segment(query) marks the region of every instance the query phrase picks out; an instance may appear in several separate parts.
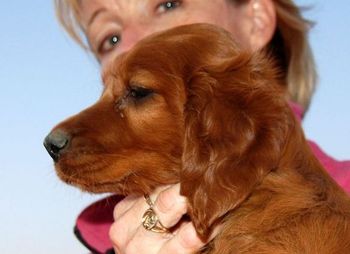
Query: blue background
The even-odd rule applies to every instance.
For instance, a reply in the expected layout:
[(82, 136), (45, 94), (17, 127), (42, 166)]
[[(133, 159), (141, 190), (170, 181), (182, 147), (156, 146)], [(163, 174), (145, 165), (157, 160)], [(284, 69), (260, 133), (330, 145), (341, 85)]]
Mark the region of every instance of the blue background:
[[(93, 57), (82, 50), (64, 34), (55, 19), (52, 1), (35, 0), (27, 1), (2, 1), (0, 21), (0, 152), (0, 253), (50, 253), (54, 254), (71, 253), (88, 253), (75, 239), (72, 230), (76, 216), (83, 207), (101, 197), (82, 193), (74, 188), (61, 183), (54, 173), (53, 164), (42, 145), (42, 140), (53, 126), (64, 118), (77, 112), (94, 102), (99, 96), (101, 89), (98, 66)], [(328, 1), (330, 0), (314, 1), (301, 0), (296, 2), (301, 5), (315, 5), (312, 10), (305, 12), (306, 17), (318, 22), (311, 34), (311, 40), (319, 70), (320, 82), (311, 107), (304, 121), (304, 128), (309, 139), (317, 140), (323, 149), (338, 159), (350, 159), (350, 120), (349, 116), (350, 102), (350, 69), (349, 65), (350, 53), (350, 4), (348, 0)]]

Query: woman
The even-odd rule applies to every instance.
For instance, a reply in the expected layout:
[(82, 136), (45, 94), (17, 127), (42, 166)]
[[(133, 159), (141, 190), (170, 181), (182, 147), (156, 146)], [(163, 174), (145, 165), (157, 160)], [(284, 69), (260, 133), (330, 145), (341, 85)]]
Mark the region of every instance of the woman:
[[(268, 49), (275, 58), (284, 74), (286, 82), (286, 94), (298, 116), (302, 116), (302, 108), (307, 109), (315, 86), (316, 76), (312, 54), (307, 39), (307, 33), (310, 27), (310, 23), (302, 18), (300, 11), (291, 0), (190, 0), (172, 1), (150, 0), (56, 0), (56, 8), (62, 24), (74, 39), (84, 47), (91, 50), (101, 65), (102, 70), (115, 56), (129, 49), (138, 41), (147, 35), (179, 25), (203, 22), (215, 24), (224, 28), (230, 32), (241, 46), (253, 50)], [(191, 253), (204, 245), (197, 237), (192, 224), (183, 224), (175, 235), (161, 234), (148, 231), (142, 226), (140, 219), (149, 206), (142, 197), (130, 196), (118, 203), (114, 210), (114, 222), (109, 232), (113, 245), (114, 250), (118, 253)], [(104, 253), (111, 245), (105, 238), (111, 222), (107, 218), (103, 225), (99, 226), (93, 218), (100, 218), (109, 213), (113, 206), (120, 199), (113, 197), (92, 206), (83, 212), (77, 223), (77, 233), (91, 249), (98, 253)], [(179, 195), (179, 185), (175, 185), (156, 190), (150, 197), (154, 202), (153, 207), (159, 219), (165, 227), (170, 227), (176, 224), (186, 211), (186, 200)], [(338, 162), (324, 154), (314, 143), (310, 142), (312, 149), (338, 183), (350, 192), (350, 162)], [(85, 222), (93, 220), (92, 226)], [(88, 234), (93, 231), (95, 235)]]

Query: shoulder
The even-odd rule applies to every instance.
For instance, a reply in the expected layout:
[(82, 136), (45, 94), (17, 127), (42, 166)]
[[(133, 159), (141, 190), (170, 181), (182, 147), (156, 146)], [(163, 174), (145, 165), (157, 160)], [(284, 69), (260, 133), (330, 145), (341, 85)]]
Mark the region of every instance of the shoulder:
[(330, 175), (346, 192), (350, 194), (350, 160), (342, 161), (337, 160), (324, 152), (314, 141), (308, 141), (310, 147), (314, 154), (318, 159)]

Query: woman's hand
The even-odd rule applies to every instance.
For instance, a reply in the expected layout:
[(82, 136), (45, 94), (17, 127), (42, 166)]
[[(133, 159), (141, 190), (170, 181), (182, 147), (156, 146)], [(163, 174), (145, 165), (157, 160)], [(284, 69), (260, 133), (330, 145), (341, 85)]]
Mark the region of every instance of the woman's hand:
[[(128, 196), (117, 205), (114, 210), (114, 222), (110, 230), (110, 237), (116, 253), (119, 254), (183, 254), (192, 253), (199, 250), (204, 244), (198, 237), (192, 223), (183, 223), (174, 233), (156, 233), (145, 229), (141, 224), (142, 216), (149, 207), (144, 198), (145, 197)], [(149, 195), (154, 204), (153, 208), (159, 219), (166, 228), (170, 228), (178, 223), (182, 216), (186, 213), (187, 207), (185, 198), (179, 195), (180, 184), (161, 188)]]

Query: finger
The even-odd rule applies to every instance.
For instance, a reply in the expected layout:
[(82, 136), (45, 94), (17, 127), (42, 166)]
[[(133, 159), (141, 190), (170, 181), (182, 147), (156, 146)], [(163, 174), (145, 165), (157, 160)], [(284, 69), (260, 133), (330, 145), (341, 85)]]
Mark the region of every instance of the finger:
[[(158, 233), (145, 229), (141, 223), (141, 219), (142, 215), (149, 207), (145, 199), (142, 198), (139, 202), (139, 200), (122, 216), (120, 224), (122, 229), (126, 225), (122, 225), (122, 223), (126, 222), (130, 223), (135, 218), (139, 219), (139, 223), (133, 224), (138, 226), (132, 230), (130, 224), (127, 232), (123, 233), (127, 235), (120, 238), (118, 244), (118, 239), (114, 242), (116, 246), (123, 250), (127, 250), (127, 253), (157, 253), (162, 246), (174, 236), (172, 233)], [(175, 213), (169, 213), (170, 210), (167, 207), (174, 197), (179, 198), (179, 186), (163, 186), (158, 188), (151, 193), (150, 197), (153, 202), (152, 206), (156, 211), (158, 218), (160, 218), (157, 212), (157, 204), (160, 204), (161, 211), (166, 211), (165, 217), (173, 218)], [(181, 218), (182, 213), (179, 215), (177, 220)], [(116, 220), (114, 227), (119, 223)], [(186, 212), (186, 206), (184, 205), (185, 209), (181, 209)], [(164, 212), (158, 212), (163, 215), (164, 215)], [(136, 216), (138, 212), (141, 216)], [(169, 208), (173, 208), (171, 204)]]
[[(140, 228), (143, 213), (150, 207), (146, 202), (143, 196), (127, 196), (124, 200), (117, 204), (114, 210), (113, 214), (114, 218), (114, 222), (111, 227), (109, 232), (109, 236), (115, 248), (124, 249), (128, 246), (133, 244), (128, 244), (132, 241), (135, 242), (134, 239), (138, 231), (142, 231), (144, 227)], [(163, 190), (169, 187), (161, 187), (156, 190), (152, 195), (156, 196)]]
[(192, 223), (188, 222), (181, 225), (181, 226), (175, 233), (172, 238), (169, 238), (169, 241), (166, 242), (159, 252), (159, 254), (166, 254), (170, 253), (175, 254), (180, 253), (178, 254), (196, 253), (209, 242), (215, 238), (222, 230), (222, 225), (216, 226), (214, 229), (207, 242), (203, 242), (198, 236)]
[(141, 198), (142, 197), (134, 195), (131, 195), (127, 196), (118, 203), (114, 208), (113, 212), (113, 216), (114, 220), (118, 219), (119, 218), (130, 209), (134, 206), (137, 201), (137, 200)]
[[(141, 218), (143, 213), (149, 208), (149, 206), (146, 202), (143, 196), (134, 195), (130, 195), (126, 197), (115, 206), (113, 213), (114, 220), (120, 220), (123, 216), (123, 219), (128, 219), (132, 217), (137, 218)], [(160, 192), (170, 187), (168, 186), (164, 186), (157, 188), (152, 194), (152, 196), (158, 196)]]
[(133, 238), (139, 228), (141, 224), (142, 213), (148, 208), (148, 206), (145, 201), (143, 196), (139, 197), (136, 196), (132, 197), (126, 197), (125, 202), (117, 204), (114, 211), (114, 222), (111, 227), (109, 231), (109, 236), (114, 246), (123, 249), (126, 247)]
[[(141, 222), (141, 217), (135, 217), (135, 211), (143, 213), (149, 206), (143, 198), (141, 200), (142, 202), (137, 202), (118, 220), (112, 225), (110, 233), (110, 237), (112, 241), (115, 250), (121, 253), (158, 253), (159, 249), (163, 246), (166, 241), (173, 237), (173, 234), (169, 233), (158, 233), (148, 230), (144, 228)], [(138, 204), (141, 203), (147, 208), (143, 209), (136, 208), (140, 205)], [(130, 220), (134, 219), (134, 221)]]
[(140, 254), (159, 253), (160, 248), (167, 242), (172, 235), (171, 234), (161, 233), (156, 233), (145, 229), (141, 226), (140, 226), (133, 237), (132, 238), (125, 247), (121, 248), (119, 248), (120, 252), (121, 253), (130, 253), (134, 254), (135, 253)]
[(175, 254), (187, 254), (192, 253), (197, 251), (205, 245), (200, 239), (197, 235), (192, 223), (187, 223), (182, 225), (173, 238), (166, 242), (164, 244), (161, 249), (160, 248), (159, 254), (166, 254), (170, 253)]
[(156, 200), (154, 205), (154, 209), (159, 219), (164, 226), (169, 228), (173, 226), (178, 223), (182, 216), (186, 213), (187, 209), (186, 199), (179, 194), (180, 190), (180, 184), (176, 184), (160, 192)]

